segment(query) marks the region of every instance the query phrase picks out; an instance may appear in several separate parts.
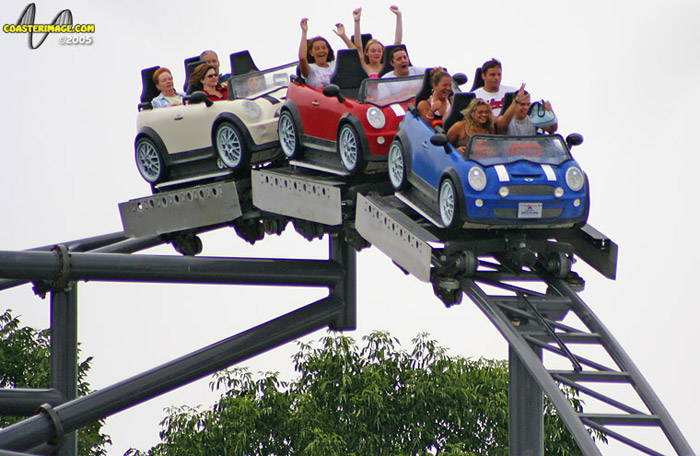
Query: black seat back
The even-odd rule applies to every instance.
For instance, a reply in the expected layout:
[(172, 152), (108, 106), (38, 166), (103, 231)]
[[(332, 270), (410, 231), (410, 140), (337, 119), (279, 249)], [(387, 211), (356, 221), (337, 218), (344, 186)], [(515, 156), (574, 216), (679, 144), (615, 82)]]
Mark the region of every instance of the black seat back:
[(260, 71), (254, 62), (248, 50), (244, 50), (239, 52), (230, 54), (231, 75), (234, 76), (249, 73), (253, 71)]
[(201, 88), (197, 88), (193, 86), (191, 86), (189, 82), (190, 76), (194, 71), (195, 68), (201, 64), (206, 63), (202, 60), (191, 60), (186, 66), (186, 83), (185, 87), (186, 87), (185, 93), (188, 95), (192, 94), (195, 90), (201, 90)]
[(422, 85), (418, 92), (417, 91), (416, 97), (414, 102), (417, 107), (421, 101), (426, 100), (430, 97), (432, 90), (430, 79), (430, 73), (432, 70), (432, 68), (427, 68), (425, 71)]
[(463, 119), (462, 111), (467, 108), (472, 100), (476, 98), (475, 94), (470, 92), (460, 92), (453, 95), (452, 106), (450, 111), (446, 118), (443, 121), (443, 128), (445, 132), (449, 131), (450, 127), (459, 121)]
[(191, 69), (194, 69), (195, 65), (190, 68), (189, 65), (193, 62), (199, 62), (199, 63), (203, 62), (198, 55), (197, 56), (191, 57), (184, 60), (185, 74), (185, 80), (183, 85), (183, 89), (187, 94), (188, 83)]
[[(402, 48), (408, 55), (406, 47), (404, 44), (399, 44), (397, 45), (390, 45), (385, 47), (384, 54), (384, 59), (383, 66), (381, 70), (378, 75), (380, 78), (386, 74), (393, 71), (393, 67), (390, 62), (390, 55), (392, 55), (394, 49), (398, 48)], [(411, 65), (410, 60), (409, 56), (409, 65)]]
[(508, 108), (512, 103), (514, 99), (516, 92), (509, 92), (504, 95), (503, 104), (500, 113), (502, 115), (505, 113)]
[(141, 70), (142, 90), (140, 100), (143, 103), (148, 103), (155, 97), (159, 94), (159, 90), (157, 89), (155, 84), (153, 80), (153, 76), (156, 70), (160, 68), (159, 66), (155, 66)]
[(477, 67), (474, 78), (472, 87), (471, 88), (471, 92), (473, 92), (479, 88), (483, 87), (484, 85), (484, 81), (483, 79), (481, 67)]
[(362, 83), (368, 76), (361, 64), (359, 57), (359, 53), (357, 49), (350, 49), (346, 50), (340, 50), (337, 52), (335, 69), (329, 83), (337, 85), (341, 89), (341, 93), (345, 96), (356, 99), (358, 96), (359, 89)]
[[(368, 41), (369, 41), (373, 38), (371, 34), (361, 34), (362, 49), (364, 52), (364, 48), (366, 47)], [(355, 34), (351, 36), (351, 41), (354, 43)]]

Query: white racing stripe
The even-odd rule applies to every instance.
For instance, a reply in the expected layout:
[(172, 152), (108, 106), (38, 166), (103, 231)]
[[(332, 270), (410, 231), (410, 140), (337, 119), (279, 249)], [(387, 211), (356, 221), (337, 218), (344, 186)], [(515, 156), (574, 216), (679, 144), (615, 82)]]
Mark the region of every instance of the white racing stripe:
[(400, 104), (392, 104), (390, 107), (395, 113), (397, 117), (401, 117), (405, 115), (406, 112)]
[(500, 182), (508, 182), (510, 179), (507, 171), (504, 165), (497, 165), (493, 167), (497, 173)]
[(548, 181), (555, 181), (557, 180), (556, 175), (553, 170), (551, 166), (551, 165), (546, 164), (542, 164), (541, 166), (546, 176)]

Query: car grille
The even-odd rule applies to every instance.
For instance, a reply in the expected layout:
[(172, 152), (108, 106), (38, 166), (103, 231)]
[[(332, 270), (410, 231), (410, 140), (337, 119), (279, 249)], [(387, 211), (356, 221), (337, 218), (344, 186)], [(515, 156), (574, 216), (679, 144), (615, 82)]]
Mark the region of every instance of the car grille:
[[(494, 217), (502, 219), (510, 219), (514, 220), (518, 219), (517, 214), (517, 208), (494, 208)], [(549, 219), (556, 218), (560, 217), (563, 211), (563, 208), (544, 208), (542, 212), (542, 219)], [(529, 219), (533, 221), (533, 219)]]
[(509, 195), (516, 196), (553, 196), (554, 194), (555, 187), (547, 185), (510, 185), (506, 187), (508, 187), (509, 191)]

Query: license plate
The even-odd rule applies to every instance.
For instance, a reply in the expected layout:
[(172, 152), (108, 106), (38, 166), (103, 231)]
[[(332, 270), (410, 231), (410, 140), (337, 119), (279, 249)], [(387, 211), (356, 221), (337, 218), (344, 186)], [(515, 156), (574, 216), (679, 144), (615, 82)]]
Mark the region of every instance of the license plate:
[(518, 218), (527, 219), (534, 219), (542, 217), (542, 203), (519, 203), (518, 208)]

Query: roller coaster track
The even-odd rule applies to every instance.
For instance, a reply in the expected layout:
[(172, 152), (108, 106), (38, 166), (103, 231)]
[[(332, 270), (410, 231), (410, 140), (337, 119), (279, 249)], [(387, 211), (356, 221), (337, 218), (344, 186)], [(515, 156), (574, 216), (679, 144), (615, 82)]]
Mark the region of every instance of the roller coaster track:
[[(250, 179), (216, 181), (192, 187), (173, 188), (119, 204), (125, 232), (20, 252), (0, 252), (0, 290), (32, 281), (38, 293), (51, 293), (58, 301), (81, 280), (99, 280), (310, 285), (330, 288), (328, 298), (118, 384), (77, 399), (58, 388), (37, 392), (31, 401), (8, 390), (0, 390), (0, 412), (30, 415), (41, 402), (41, 413), (0, 431), (0, 456), (29, 451), (51, 451), (59, 438), (82, 426), (322, 327), (349, 330), (355, 329), (355, 250), (373, 245), (391, 258), (400, 269), (433, 286), (434, 292), (448, 307), (459, 303), (466, 294), (508, 341), (510, 358), (510, 455), (543, 455), (542, 393), (548, 397), (585, 456), (603, 454), (596, 443), (603, 435), (643, 454), (695, 454), (658, 397), (617, 341), (579, 296), (585, 282), (571, 267), (578, 257), (610, 280), (616, 275), (617, 244), (589, 225), (565, 230), (444, 230), (426, 221), (426, 213), (409, 194), (394, 195), (382, 176), (344, 179), (294, 167), (253, 170)], [(251, 260), (195, 257), (202, 249), (199, 233), (231, 225), (241, 237), (252, 244), (270, 234), (280, 234), (290, 221), (301, 235), (310, 240), (329, 234), (329, 260)], [(137, 260), (129, 254), (168, 241), (185, 257), (139, 255)], [(665, 438), (665, 449), (656, 448), (659, 438), (648, 443), (645, 435), (652, 431)], [(169, 381), (184, 371), (187, 377)], [(581, 399), (572, 404), (567, 394)], [(74, 454), (74, 447), (60, 454)]]

